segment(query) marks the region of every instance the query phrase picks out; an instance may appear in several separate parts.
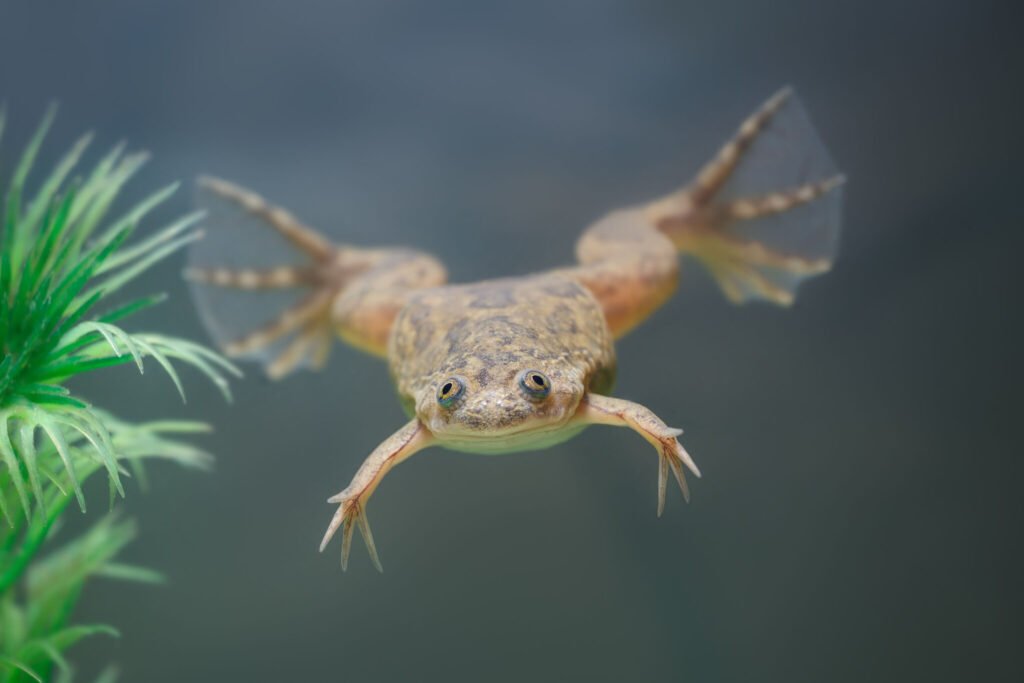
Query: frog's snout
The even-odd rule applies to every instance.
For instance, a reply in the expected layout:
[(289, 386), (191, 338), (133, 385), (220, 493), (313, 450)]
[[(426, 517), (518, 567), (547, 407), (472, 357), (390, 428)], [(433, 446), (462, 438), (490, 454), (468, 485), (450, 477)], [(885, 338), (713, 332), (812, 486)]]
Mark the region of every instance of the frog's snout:
[(486, 433), (512, 430), (528, 421), (534, 414), (532, 408), (524, 398), (491, 389), (482, 389), (470, 387), (466, 389), (460, 400), (448, 408), (440, 406), (433, 410), (428, 422), (433, 432), (460, 431)]
[(445, 436), (466, 437), (476, 439), (501, 438), (516, 434), (545, 429), (561, 424), (573, 414), (579, 401), (579, 392), (570, 387), (555, 386), (541, 396), (532, 395), (521, 388), (516, 379), (499, 385), (483, 386), (467, 383), (454, 401), (446, 400), (451, 390), (445, 391), (447, 379), (439, 385), (444, 401), (424, 396), (419, 402), (417, 411), (420, 421), (442, 440)]

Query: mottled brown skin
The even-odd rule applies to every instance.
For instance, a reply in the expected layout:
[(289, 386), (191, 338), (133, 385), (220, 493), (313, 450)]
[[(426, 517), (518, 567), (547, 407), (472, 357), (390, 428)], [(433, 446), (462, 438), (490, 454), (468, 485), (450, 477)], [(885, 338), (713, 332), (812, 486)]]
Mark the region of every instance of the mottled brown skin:
[[(412, 296), (396, 318), (388, 347), (389, 368), (403, 406), (448, 446), (476, 452), (516, 450), (516, 435), (539, 422), (560, 429), (573, 417), (586, 391), (607, 391), (614, 376), (615, 358), (612, 337), (599, 304), (586, 288), (562, 275), (551, 274), (432, 289)], [(535, 400), (520, 388), (516, 376), (525, 370), (541, 371), (551, 382), (551, 393), (543, 400)], [(464, 384), (465, 397), (446, 409), (436, 401), (437, 386), (453, 376)]]
[[(320, 547), (343, 527), (342, 565), (346, 566), (354, 527), (359, 526), (375, 565), (380, 566), (365, 514), (366, 502), (388, 470), (412, 454), (433, 444), (484, 455), (544, 447), (573, 436), (588, 425), (602, 424), (632, 428), (654, 446), (659, 457), (658, 512), (662, 512), (669, 470), (688, 499), (684, 465), (699, 477), (699, 470), (675, 437), (680, 434), (643, 406), (609, 396), (615, 373), (614, 339), (634, 328), (670, 297), (679, 279), (678, 253), (687, 251), (705, 263), (734, 301), (753, 295), (780, 304), (790, 304), (793, 294), (764, 276), (765, 267), (804, 276), (826, 271), (828, 261), (774, 251), (759, 243), (740, 240), (726, 230), (730, 222), (781, 212), (817, 198), (839, 183), (834, 177), (764, 196), (717, 202), (716, 198), (741, 156), (789, 95), (785, 90), (768, 101), (687, 187), (660, 200), (611, 213), (585, 231), (577, 246), (577, 264), (545, 273), (459, 285), (445, 285), (445, 268), (429, 254), (407, 249), (364, 249), (330, 244), (282, 210), (266, 204), (258, 196), (220, 180), (206, 180), (207, 188), (263, 218), (312, 260), (308, 268), (281, 268), (268, 272), (219, 269), (191, 272), (193, 279), (218, 285), (254, 289), (281, 286), (313, 286), (309, 299), (227, 349), (242, 353), (294, 333), (293, 341), (267, 368), (273, 376), (283, 375), (305, 360), (322, 362), (330, 329), (356, 347), (386, 358), (397, 393), (411, 420), (368, 456), (348, 487), (329, 500), (339, 506)], [(545, 382), (542, 396), (523, 383), (537, 375)]]

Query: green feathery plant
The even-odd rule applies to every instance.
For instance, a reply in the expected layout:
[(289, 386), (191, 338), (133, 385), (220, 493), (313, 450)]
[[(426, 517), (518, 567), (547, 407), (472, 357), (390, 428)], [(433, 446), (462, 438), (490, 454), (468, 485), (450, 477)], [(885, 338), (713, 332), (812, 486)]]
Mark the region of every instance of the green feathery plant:
[[(192, 228), (201, 216), (190, 214), (140, 242), (127, 243), (140, 220), (175, 191), (175, 185), (156, 192), (113, 221), (106, 218), (119, 191), (145, 161), (144, 154), (125, 154), (120, 146), (105, 155), (85, 177), (69, 180), (91, 138), (79, 139), (28, 199), (25, 185), (54, 114), (50, 109), (11, 174), (0, 229), (0, 682), (71, 680), (72, 670), (63, 652), (86, 635), (117, 633), (111, 627), (69, 623), (85, 581), (95, 576), (151, 582), (160, 578), (153, 571), (116, 562), (116, 555), (136, 535), (134, 524), (110, 513), (79, 537), (40, 555), (73, 498), (84, 513), (83, 483), (96, 472), (105, 472), (112, 498), (124, 495), (124, 479), (130, 472), (142, 479), (141, 461), (154, 456), (197, 468), (208, 464), (208, 454), (176, 438), (206, 429), (201, 423), (167, 421), (129, 424), (90, 404), (65, 386), (78, 374), (132, 362), (142, 371), (147, 358), (161, 366), (184, 399), (182, 384), (172, 360), (198, 368), (230, 399), (225, 374), (239, 374), (232, 364), (200, 345), (168, 336), (125, 332), (121, 324), (132, 315), (161, 301), (163, 296), (147, 296), (110, 308), (106, 298), (151, 266), (199, 236)], [(4, 127), (4, 113), (0, 110), (0, 137)], [(114, 680), (109, 670), (100, 680)]]

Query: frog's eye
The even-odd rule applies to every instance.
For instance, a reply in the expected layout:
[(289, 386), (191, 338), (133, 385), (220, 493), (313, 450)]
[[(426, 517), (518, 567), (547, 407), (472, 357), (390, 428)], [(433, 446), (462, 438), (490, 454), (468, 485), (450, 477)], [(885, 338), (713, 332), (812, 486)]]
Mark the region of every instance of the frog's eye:
[(449, 407), (461, 396), (464, 391), (464, 384), (458, 379), (453, 377), (447, 379), (438, 387), (437, 396), (437, 400), (440, 405), (445, 408)]
[(527, 370), (520, 374), (519, 384), (529, 397), (536, 399), (542, 399), (547, 397), (551, 389), (551, 381), (542, 373), (535, 370)]

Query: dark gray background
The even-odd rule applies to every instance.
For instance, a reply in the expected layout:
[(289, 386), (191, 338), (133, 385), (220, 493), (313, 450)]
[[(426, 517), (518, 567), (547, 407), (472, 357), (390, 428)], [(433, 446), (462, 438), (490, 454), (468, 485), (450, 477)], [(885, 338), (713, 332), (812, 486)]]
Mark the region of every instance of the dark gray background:
[[(155, 156), (128, 194), (135, 198), (169, 180), (211, 171), (259, 189), (334, 237), (359, 244), (407, 243), (438, 253), (460, 281), (566, 263), (581, 227), (607, 209), (653, 196), (685, 180), (758, 102), (784, 83), (794, 83), (848, 180), (842, 251), (835, 272), (805, 287), (794, 310), (728, 306), (699, 269), (688, 269), (678, 296), (620, 345), (619, 395), (638, 400), (687, 431), (685, 443), (705, 472), (688, 507), (674, 493), (662, 520), (654, 518), (656, 461), (647, 444), (623, 430), (596, 429), (551, 450), (494, 459), (429, 450), (390, 474), (370, 507), (386, 573), (378, 576), (359, 545), (347, 576), (339, 571), (336, 545), (322, 557), (314, 551), (332, 510), (323, 500), (346, 484), (365, 454), (403, 421), (382, 364), (338, 344), (327, 371), (271, 384), (252, 366), (230, 407), (193, 374), (190, 403), (181, 407), (167, 378), (114, 371), (79, 384), (86, 395), (128, 417), (177, 416), (208, 420), (218, 431), (203, 442), (219, 456), (212, 476), (159, 467), (148, 495), (133, 490), (125, 507), (142, 522), (142, 536), (128, 556), (171, 576), (165, 589), (101, 583), (90, 588), (80, 618), (115, 622), (125, 637), (78, 648), (85, 669), (116, 658), (128, 681), (425, 680), (995, 680), (1021, 677), (1021, 449), (1019, 445), (1020, 261), (1023, 245), (1020, 21), (1001, 3), (601, 2), (560, 4), (412, 2), (0, 2), (0, 92), (11, 112), (5, 159), (21, 144), (49, 99), (63, 103), (49, 158), (82, 130), (96, 128), (103, 147), (123, 137)], [(166, 289), (173, 299), (136, 325), (206, 340), (180, 276), (180, 256), (137, 285), (134, 293)], [(161, 218), (188, 210), (190, 191), (183, 191)]]

